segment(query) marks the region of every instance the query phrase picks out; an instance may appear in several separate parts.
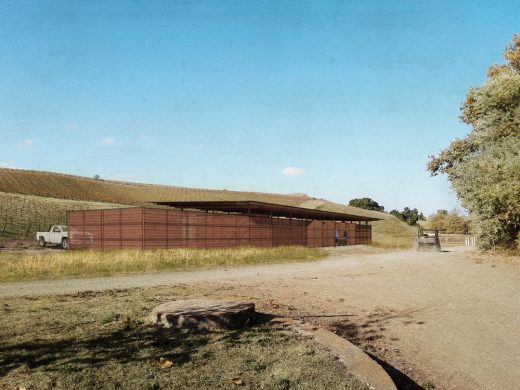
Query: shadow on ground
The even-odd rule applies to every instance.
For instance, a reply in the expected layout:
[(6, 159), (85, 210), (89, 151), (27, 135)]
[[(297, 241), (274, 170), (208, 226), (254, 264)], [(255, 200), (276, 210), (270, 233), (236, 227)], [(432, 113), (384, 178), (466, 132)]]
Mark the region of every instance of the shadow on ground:
[[(53, 335), (46, 335), (45, 339), (32, 336), (30, 341), (7, 341), (0, 344), (0, 377), (6, 375), (11, 371), (23, 366), (32, 369), (43, 368), (48, 371), (61, 370), (80, 370), (85, 368), (100, 367), (111, 361), (123, 364), (155, 360), (160, 356), (181, 365), (191, 361), (193, 357), (209, 343), (216, 341), (223, 342), (230, 346), (243, 342), (241, 338), (243, 331), (247, 328), (212, 332), (204, 329), (167, 329), (153, 325), (149, 325), (142, 322), (129, 320), (119, 325), (119, 329), (115, 329), (98, 334), (79, 338), (61, 337), (57, 340)], [(272, 329), (260, 326), (269, 323), (275, 316), (257, 312), (251, 325), (255, 328), (257, 333), (270, 333)]]
[(406, 374), (379, 357), (375, 354), (377, 350), (374, 346), (374, 342), (384, 338), (382, 333), (385, 329), (385, 324), (391, 319), (399, 319), (404, 320), (403, 324), (407, 325), (412, 323), (421, 324), (425, 322), (416, 322), (411, 320), (413, 312), (408, 312), (398, 313), (381, 311), (373, 314), (365, 322), (358, 324), (346, 320), (331, 323), (329, 327), (331, 331), (348, 340), (360, 348), (382, 367), (392, 379), (398, 390), (426, 390)]
[(380, 359), (376, 356), (372, 354), (367, 352), (367, 354), (383, 368), (391, 378), (396, 386), (398, 390), (426, 390), (418, 384), (404, 373), (388, 363)]
[(255, 312), (252, 324), (255, 325), (261, 325), (269, 323), (269, 322), (274, 319), (278, 317), (277, 316), (272, 314), (260, 312)]
[(163, 357), (182, 363), (189, 361), (192, 354), (196, 352), (198, 348), (209, 342), (209, 337), (203, 332), (172, 332), (152, 326), (143, 326), (138, 329), (129, 325), (121, 329), (105, 333), (96, 337), (77, 339), (64, 338), (57, 341), (39, 340), (17, 343), (4, 342), (0, 347), (0, 377), (21, 366), (26, 366), (31, 369), (42, 367), (58, 369), (62, 366), (81, 368), (101, 366), (108, 361), (117, 361), (121, 363), (129, 363), (139, 361), (148, 360), (153, 357), (142, 350), (151, 347), (155, 350), (168, 353)]

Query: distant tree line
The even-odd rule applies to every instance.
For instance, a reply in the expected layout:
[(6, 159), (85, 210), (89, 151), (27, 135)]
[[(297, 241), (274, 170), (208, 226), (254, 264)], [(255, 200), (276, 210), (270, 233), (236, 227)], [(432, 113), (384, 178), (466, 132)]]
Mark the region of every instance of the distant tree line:
[(426, 219), (423, 213), (418, 211), (417, 208), (410, 209), (409, 207), (405, 207), (402, 211), (394, 210), (390, 211), (390, 214), (393, 215), (404, 222), (405, 222), (410, 225), (413, 226), (417, 225), (419, 220), (426, 220)]
[[(411, 210), (409, 207), (405, 207), (402, 211), (394, 210), (390, 211), (390, 214), (395, 216), (401, 220), (413, 226), (417, 224), (419, 220), (426, 220), (425, 216), (415, 208)], [(354, 198), (349, 201), (349, 205), (363, 209), (384, 212), (384, 206), (380, 205), (377, 201), (367, 197), (362, 198)]]
[(349, 201), (349, 205), (352, 206), (368, 210), (380, 211), (384, 211), (384, 207), (380, 205), (375, 201), (370, 198), (366, 197), (364, 198), (355, 198)]
[[(429, 216), (427, 225), (429, 228), (452, 234), (455, 233), (468, 233), (470, 229), (470, 220), (455, 209), (450, 212), (448, 210), (440, 209), (434, 214)], [(412, 226), (418, 225), (420, 221), (426, 221), (425, 215), (416, 208), (405, 207), (402, 211), (396, 210), (391, 210), (389, 213), (404, 222)], [(349, 205), (363, 209), (384, 212), (384, 206), (380, 205), (377, 201), (367, 197), (362, 198), (355, 198), (349, 201)]]

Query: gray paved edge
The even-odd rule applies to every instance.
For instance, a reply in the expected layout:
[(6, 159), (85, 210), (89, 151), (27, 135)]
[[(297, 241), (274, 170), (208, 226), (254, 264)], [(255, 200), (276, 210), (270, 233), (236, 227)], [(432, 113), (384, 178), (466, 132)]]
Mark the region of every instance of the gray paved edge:
[(300, 321), (288, 318), (276, 318), (274, 321), (290, 327), (300, 334), (312, 337), (316, 343), (326, 348), (330, 353), (338, 358), (340, 362), (346, 366), (350, 374), (352, 375), (363, 383), (368, 385), (371, 390), (397, 390), (396, 386), (388, 374), (382, 367), (359, 348), (347, 340), (325, 329)]

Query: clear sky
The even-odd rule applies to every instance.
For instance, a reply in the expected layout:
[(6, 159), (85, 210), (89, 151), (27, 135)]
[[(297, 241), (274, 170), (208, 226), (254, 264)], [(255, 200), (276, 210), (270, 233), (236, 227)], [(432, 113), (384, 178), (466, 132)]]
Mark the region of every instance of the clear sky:
[(0, 165), (122, 180), (205, 188), (306, 194), (344, 204), (354, 197), (371, 197), (389, 209), (415, 206), (427, 214), (440, 208), (451, 209), (458, 203), (445, 178), (431, 178), (425, 169), (428, 156), (438, 152), (456, 137), (462, 137), (470, 130), (458, 121), (459, 106), (470, 86), (483, 83), (488, 65), (502, 61), (502, 52), (514, 33), (520, 33), (520, 8), (517, 1), (148, 1), (0, 1)]

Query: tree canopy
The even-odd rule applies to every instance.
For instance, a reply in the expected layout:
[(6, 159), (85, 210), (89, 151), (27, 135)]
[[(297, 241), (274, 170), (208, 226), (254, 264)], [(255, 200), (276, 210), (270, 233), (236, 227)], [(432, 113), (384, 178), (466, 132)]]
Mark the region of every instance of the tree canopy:
[(504, 53), (506, 64), (492, 65), (488, 70), (488, 77), (484, 85), (470, 88), (461, 108), (460, 120), (472, 127), (470, 132), (464, 139), (456, 139), (436, 156), (431, 156), (427, 167), (432, 175), (446, 174), (463, 206), (470, 212), (480, 246), (485, 249), (495, 246), (512, 246), (517, 238), (520, 230), (520, 35), (515, 35)]
[(382, 211), (384, 211), (384, 206), (380, 205), (375, 201), (370, 198), (364, 197), (366, 198), (356, 198), (349, 201), (349, 205), (352, 206), (361, 208), (369, 210)]
[(454, 210), (448, 213), (449, 212), (443, 213), (447, 210), (439, 210), (436, 214), (429, 216), (428, 221), (428, 227), (432, 229), (436, 229), (442, 231), (446, 233), (467, 233), (469, 230), (469, 220), (465, 217), (459, 214), (458, 211)]
[(419, 212), (416, 208), (412, 209), (408, 208), (410, 207), (405, 207), (402, 211), (394, 210), (390, 211), (390, 214), (396, 216), (396, 217), (412, 226), (416, 225), (417, 224), (419, 220), (425, 220), (425, 218), (422, 212)]

